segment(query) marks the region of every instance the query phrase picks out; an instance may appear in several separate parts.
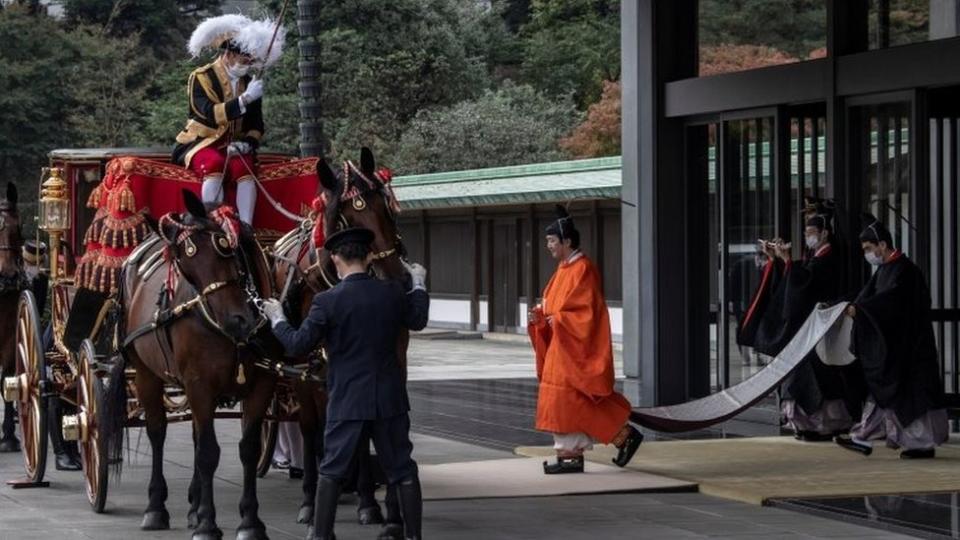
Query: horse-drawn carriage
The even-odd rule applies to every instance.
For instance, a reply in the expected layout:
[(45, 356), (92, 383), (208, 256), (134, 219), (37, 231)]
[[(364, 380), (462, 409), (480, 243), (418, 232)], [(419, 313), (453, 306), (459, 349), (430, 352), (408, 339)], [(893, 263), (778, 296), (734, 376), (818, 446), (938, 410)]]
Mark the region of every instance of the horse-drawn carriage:
[[(29, 290), (22, 291), (17, 309), (15, 376), (3, 380), (4, 398), (17, 403), (27, 484), (42, 483), (46, 468), (48, 430), (62, 427), (47, 425), (47, 399), (59, 399), (76, 407), (76, 414), (63, 417), (64, 438), (78, 441), (89, 502), (96, 513), (104, 511), (110, 466), (117, 456), (111, 454), (110, 412), (109, 390), (123, 389), (122, 427), (148, 427), (148, 415), (138, 391), (137, 371), (117, 354), (140, 329), (118, 325), (118, 288), (129, 258), (139, 259), (141, 278), (145, 267), (158, 267), (169, 255), (160, 246), (151, 251), (147, 237), (163, 236), (161, 214), (177, 215), (188, 209), (182, 191), (199, 193), (201, 179), (170, 163), (167, 151), (131, 149), (55, 150), (41, 180), (38, 228), (49, 237), (49, 322), (44, 325), (35, 295)], [(341, 174), (332, 172), (323, 161), (298, 159), (278, 154), (261, 154), (258, 183), (260, 190), (253, 233), (268, 262), (271, 283), (251, 293), (249, 304), (255, 304), (257, 295), (285, 296), (299, 286), (302, 295), (285, 299), (293, 312), (310, 303), (302, 293), (332, 285), (328, 270), (309, 246), (317, 239), (314, 222), (321, 230), (364, 223), (377, 231), (376, 256), (380, 274), (402, 274), (399, 257), (403, 250), (393, 220), (389, 220), (398, 207), (386, 179), (372, 170), (372, 155), (362, 168), (347, 162)], [(238, 360), (237, 386), (251, 376), (250, 367), (272, 378), (269, 412), (263, 417), (268, 428), (254, 430), (259, 441), (257, 471), (261, 477), (270, 465), (278, 421), (296, 421), (303, 394), (295, 389), (308, 379), (319, 380), (315, 366), (278, 361), (257, 350), (252, 364)], [(161, 390), (165, 422), (190, 421), (194, 415), (183, 385), (166, 377)], [(189, 301), (153, 310), (153, 330), (164, 313), (175, 319), (196, 306), (210, 322), (208, 299), (230, 283), (224, 280), (195, 291)], [(179, 227), (167, 245), (186, 253), (197, 252), (202, 227), (189, 224), (189, 211), (184, 221), (167, 221)], [(84, 269), (92, 244), (99, 249), (115, 248), (107, 258), (122, 259), (109, 280), (103, 268), (95, 275)], [(94, 288), (102, 286), (102, 303), (77, 306), (78, 291)], [(141, 234), (121, 222), (134, 214), (145, 214), (150, 228)], [(223, 257), (227, 243), (218, 231), (208, 232), (215, 251)], [(96, 223), (118, 209), (112, 236)], [(217, 411), (216, 418), (240, 418), (243, 413), (233, 408)], [(155, 515), (149, 524), (161, 529), (165, 518)], [(170, 259), (169, 266), (182, 273), (181, 262)], [(305, 500), (312, 498), (312, 488), (304, 487)], [(78, 257), (81, 243), (87, 247), (84, 257)], [(322, 200), (327, 202), (326, 210), (316, 204)], [(70, 319), (84, 319), (81, 325)]]

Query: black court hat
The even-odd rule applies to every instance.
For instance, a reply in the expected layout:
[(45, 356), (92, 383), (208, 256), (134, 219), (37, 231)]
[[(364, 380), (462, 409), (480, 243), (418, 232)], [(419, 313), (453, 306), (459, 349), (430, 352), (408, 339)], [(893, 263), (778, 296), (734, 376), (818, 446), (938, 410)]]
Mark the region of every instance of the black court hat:
[(371, 230), (364, 228), (349, 228), (337, 232), (325, 240), (324, 247), (329, 251), (334, 252), (339, 248), (347, 244), (359, 244), (364, 246), (368, 246), (373, 242), (375, 235)]
[(45, 254), (47, 250), (47, 245), (43, 242), (39, 242), (33, 239), (29, 239), (24, 242), (23, 249), (24, 252), (34, 256), (41, 255)]

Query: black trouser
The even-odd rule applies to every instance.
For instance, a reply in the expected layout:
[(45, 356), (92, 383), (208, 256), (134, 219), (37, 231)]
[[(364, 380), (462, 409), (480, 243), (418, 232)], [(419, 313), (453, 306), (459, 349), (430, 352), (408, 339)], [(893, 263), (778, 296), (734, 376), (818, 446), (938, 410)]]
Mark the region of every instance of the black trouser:
[(367, 436), (373, 441), (379, 461), (389, 483), (393, 484), (416, 477), (418, 472), (417, 465), (411, 456), (413, 447), (409, 437), (410, 420), (406, 413), (390, 418), (370, 420), (327, 421), (324, 439), (324, 455), (320, 465), (320, 475), (342, 482), (349, 477), (359, 443), (366, 444)]

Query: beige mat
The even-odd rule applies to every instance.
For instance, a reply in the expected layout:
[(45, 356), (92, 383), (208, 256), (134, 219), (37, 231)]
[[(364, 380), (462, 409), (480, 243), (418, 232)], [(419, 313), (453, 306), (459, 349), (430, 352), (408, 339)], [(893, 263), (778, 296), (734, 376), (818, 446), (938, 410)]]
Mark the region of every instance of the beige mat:
[(626, 492), (696, 491), (696, 484), (650, 474), (593, 463), (586, 463), (586, 472), (582, 474), (543, 475), (542, 459), (507, 458), (508, 459), (420, 466), (420, 475), (424, 498), (430, 500), (546, 496)]
[[(960, 449), (956, 445), (938, 448), (936, 460), (899, 460), (899, 453), (877, 445), (871, 457), (864, 457), (841, 448), (832, 443), (803, 443), (788, 437), (760, 437), (737, 439), (650, 442), (642, 445), (628, 468), (696, 483), (701, 493), (756, 504), (763, 504), (766, 500), (776, 498), (848, 496), (902, 493), (960, 491)], [(613, 447), (601, 446), (588, 454), (588, 459), (607, 463), (614, 452)], [(522, 447), (516, 450), (517, 455), (542, 456), (553, 454), (553, 449), (542, 447)]]

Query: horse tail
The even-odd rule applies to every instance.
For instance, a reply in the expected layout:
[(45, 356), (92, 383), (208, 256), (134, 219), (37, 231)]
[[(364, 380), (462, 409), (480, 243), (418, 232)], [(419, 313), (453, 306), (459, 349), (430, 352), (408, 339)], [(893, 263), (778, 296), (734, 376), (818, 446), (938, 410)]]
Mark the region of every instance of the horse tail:
[(103, 397), (100, 420), (101, 442), (105, 449), (107, 458), (118, 480), (122, 472), (122, 458), (125, 428), (128, 412), (127, 406), (128, 400), (127, 382), (125, 372), (127, 362), (125, 355), (119, 353), (109, 370), (109, 382)]

